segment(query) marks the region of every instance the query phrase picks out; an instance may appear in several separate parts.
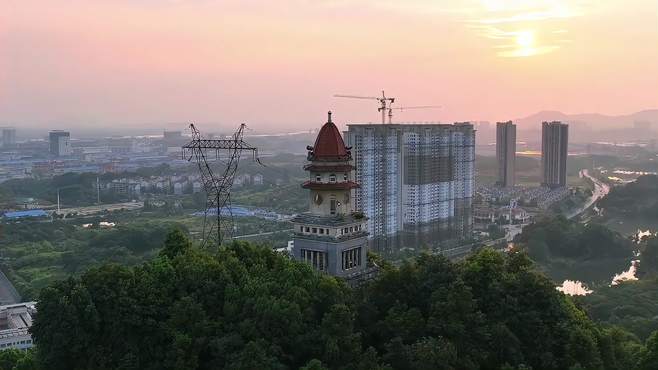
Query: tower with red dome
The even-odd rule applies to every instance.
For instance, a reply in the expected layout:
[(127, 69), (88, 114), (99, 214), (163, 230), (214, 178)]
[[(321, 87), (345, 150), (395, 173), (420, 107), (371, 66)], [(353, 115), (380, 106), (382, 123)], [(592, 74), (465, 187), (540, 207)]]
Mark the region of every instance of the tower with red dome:
[(342, 137), (329, 112), (327, 121), (322, 127), (313, 146), (307, 146), (309, 163), (303, 168), (310, 174), (308, 180), (303, 183), (302, 187), (309, 190), (309, 211), (296, 216), (292, 221), (294, 225), (294, 240), (293, 253), (295, 258), (308, 263), (318, 270), (335, 276), (346, 277), (360, 274), (366, 268), (367, 236), (367, 219), (362, 213), (355, 209), (352, 200), (352, 190), (359, 186), (353, 179), (353, 168), (350, 148), (346, 147)]

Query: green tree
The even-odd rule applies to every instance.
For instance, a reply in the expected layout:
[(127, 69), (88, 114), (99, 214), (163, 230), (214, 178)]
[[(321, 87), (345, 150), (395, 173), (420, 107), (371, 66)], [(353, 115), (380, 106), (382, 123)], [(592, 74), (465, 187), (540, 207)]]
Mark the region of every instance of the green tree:
[(40, 293), (32, 334), (37, 347), (36, 360), (50, 369), (332, 369), (526, 369), (624, 369), (640, 353), (645, 364), (652, 364), (657, 340), (654, 333), (645, 351), (633, 336), (618, 329), (600, 328), (568, 297), (555, 290), (554, 284), (535, 270), (531, 261), (523, 252), (505, 254), (484, 248), (458, 264), (428, 253), (398, 266), (385, 266), (376, 280), (353, 290), (341, 280), (317, 272), (266, 247), (236, 241), (211, 252), (190, 245), (183, 233), (171, 232), (165, 252), (150, 261), (134, 267), (104, 265), (47, 287)]
[(646, 348), (641, 355), (638, 366), (639, 370), (658, 370), (658, 330), (649, 337), (646, 343)]
[(642, 275), (649, 277), (655, 277), (658, 273), (658, 237), (654, 236), (644, 241), (642, 251), (640, 255), (640, 263), (638, 272)]
[(165, 256), (172, 258), (187, 251), (192, 248), (192, 243), (184, 232), (180, 228), (175, 228), (167, 234), (166, 238), (164, 242), (164, 246), (160, 253)]

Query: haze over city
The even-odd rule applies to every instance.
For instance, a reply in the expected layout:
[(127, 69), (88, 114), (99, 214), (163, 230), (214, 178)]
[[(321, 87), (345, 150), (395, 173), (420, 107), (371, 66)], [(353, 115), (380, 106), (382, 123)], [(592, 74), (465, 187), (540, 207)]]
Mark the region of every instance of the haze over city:
[(378, 121), (376, 106), (367, 102), (333, 98), (333, 94), (377, 95), (384, 88), (401, 105), (442, 105), (441, 109), (398, 112), (398, 121), (508, 120), (547, 110), (575, 113), (623, 115), (658, 107), (658, 29), (655, 24), (658, 5), (654, 0), (612, 1), (577, 1), (555, 0), (519, 1), (490, 0), (474, 1), (314, 1), (290, 0), (271, 2), (248, 1), (80, 0), (60, 2), (2, 0), (0, 19), (0, 124), (42, 131), (52, 128), (91, 130), (97, 128), (114, 133), (144, 129), (183, 129), (188, 122), (203, 123), (209, 130), (232, 129), (241, 121), (259, 133), (307, 129), (310, 122), (333, 108), (337, 123)]
[(658, 370), (658, 0), (0, 0), (0, 370), (261, 370), (577, 370)]

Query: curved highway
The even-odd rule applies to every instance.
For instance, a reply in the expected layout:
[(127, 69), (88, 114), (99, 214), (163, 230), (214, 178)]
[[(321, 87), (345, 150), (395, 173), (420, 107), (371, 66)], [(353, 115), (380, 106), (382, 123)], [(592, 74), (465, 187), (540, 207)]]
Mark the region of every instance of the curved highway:
[(580, 207), (576, 209), (569, 211), (565, 216), (569, 219), (573, 218), (580, 214), (589, 208), (597, 201), (602, 198), (610, 192), (610, 186), (604, 183), (598, 179), (590, 175), (587, 169), (582, 169), (580, 172), (581, 176), (586, 177), (592, 181), (594, 185), (594, 188), (592, 192), (592, 196)]

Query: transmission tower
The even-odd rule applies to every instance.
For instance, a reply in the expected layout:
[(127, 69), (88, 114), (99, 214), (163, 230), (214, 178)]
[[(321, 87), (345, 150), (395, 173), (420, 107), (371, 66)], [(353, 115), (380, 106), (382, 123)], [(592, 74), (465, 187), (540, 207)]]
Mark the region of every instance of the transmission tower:
[[(230, 197), (232, 185), (242, 152), (247, 151), (251, 152), (253, 160), (262, 165), (258, 156), (258, 149), (246, 143), (243, 139), (245, 124), (241, 124), (231, 138), (221, 139), (204, 139), (194, 124), (189, 124), (192, 132), (192, 140), (182, 147), (183, 159), (196, 162), (200, 173), (203, 186), (207, 196), (203, 230), (203, 245), (221, 245), (223, 239), (227, 237), (232, 238), (233, 222)], [(213, 166), (212, 159), (208, 159), (208, 154), (214, 152), (215, 162), (223, 164), (223, 169), (218, 165)], [(226, 156), (220, 156), (221, 152)]]

